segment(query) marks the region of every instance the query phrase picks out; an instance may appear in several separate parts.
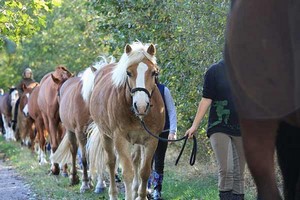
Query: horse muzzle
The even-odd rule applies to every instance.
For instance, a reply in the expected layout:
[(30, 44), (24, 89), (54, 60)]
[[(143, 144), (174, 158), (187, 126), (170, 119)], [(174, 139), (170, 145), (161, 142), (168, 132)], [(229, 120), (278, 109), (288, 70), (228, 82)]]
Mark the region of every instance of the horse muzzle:
[(150, 109), (150, 103), (148, 102), (141, 104), (139, 104), (135, 102), (134, 104), (133, 102), (133, 109), (136, 115), (140, 118), (142, 118), (147, 115)]

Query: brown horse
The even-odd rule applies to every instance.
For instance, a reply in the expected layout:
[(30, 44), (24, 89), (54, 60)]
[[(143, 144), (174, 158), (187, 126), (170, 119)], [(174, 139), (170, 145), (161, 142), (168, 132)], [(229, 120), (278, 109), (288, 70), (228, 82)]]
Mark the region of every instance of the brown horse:
[(17, 89), (15, 88), (10, 88), (9, 92), (4, 94), (0, 96), (0, 113), (3, 121), (3, 125), (5, 130), (5, 136), (6, 140), (16, 140), (14, 132), (11, 126), (12, 124), (12, 119), (14, 119), (13, 114), (15, 112), (13, 112), (16, 102), (19, 98)]
[(299, 160), (300, 150), (300, 81), (300, 28), (299, 24), (300, 18), (300, 2), (289, 0), (285, 1), (259, 0), (241, 0), (234, 3), (229, 17), (227, 33), (226, 60), (229, 66), (230, 75), (239, 113), (246, 157), (251, 172), (255, 180), (259, 196), (265, 200), (274, 200), (281, 199), (279, 191), (277, 187), (274, 169), (274, 153), (276, 146), (279, 164), (282, 173), (284, 185), (284, 197), (289, 200), (300, 199), (300, 164)]
[[(123, 171), (123, 176), (125, 184), (126, 199), (146, 199), (146, 188), (151, 168), (151, 162), (158, 143), (157, 139), (149, 135), (141, 126), (140, 121), (142, 118), (154, 134), (158, 135), (162, 131), (164, 124), (164, 104), (159, 91), (155, 83), (155, 77), (158, 73), (158, 68), (155, 56), (156, 50), (154, 45), (145, 45), (138, 42), (131, 45), (126, 45), (125, 52), (122, 56), (118, 64), (113, 64), (103, 67), (96, 76), (94, 88), (91, 95), (90, 104), (90, 113), (100, 132), (98, 133), (106, 153), (106, 163), (109, 169), (110, 181), (109, 195), (111, 200), (117, 199), (117, 190), (115, 182), (115, 167), (116, 157), (114, 149), (117, 151)], [(92, 156), (89, 156), (90, 162), (100, 162)], [(130, 154), (130, 148), (133, 144), (133, 153), (131, 158)]]
[(76, 158), (78, 147), (77, 145), (78, 143), (81, 151), (81, 156), (83, 169), (82, 184), (79, 192), (84, 192), (90, 189), (90, 185), (87, 170), (86, 147), (87, 140), (87, 136), (86, 132), (89, 125), (92, 121), (89, 110), (89, 100), (95, 77), (94, 73), (97, 69), (97, 68), (102, 66), (102, 64), (96, 63), (95, 65), (88, 68), (84, 71), (81, 77), (74, 77), (67, 80), (62, 86), (60, 90), (59, 110), (59, 114), (60, 118), (66, 129), (66, 134), (63, 139), (57, 150), (51, 157), (51, 162), (56, 162), (62, 164), (67, 164), (71, 159), (72, 166), (71, 181), (71, 185), (76, 185), (79, 181), (76, 168)]
[[(68, 79), (73, 76), (64, 66), (57, 66), (55, 71), (44, 76), (40, 84), (40, 88), (37, 101), (38, 102), (38, 106), (42, 114), (43, 119), (46, 129), (50, 135), (50, 141), (52, 153), (55, 152), (61, 140), (63, 132), (63, 129), (60, 123), (59, 110), (58, 97), (59, 99), (59, 89), (64, 82)], [(52, 169), (52, 174), (59, 174), (59, 168), (58, 164), (53, 164)]]
[(17, 131), (19, 134), (20, 139), (22, 144), (26, 144), (27, 139), (29, 136), (32, 152), (34, 149), (34, 143), (35, 137), (34, 130), (35, 128), (33, 123), (33, 119), (31, 118), (27, 115), (25, 115), (24, 111), (28, 110), (28, 105), (27, 107), (29, 97), (34, 88), (40, 84), (36, 82), (35, 82), (33, 83), (32, 83), (27, 86), (24, 83), (22, 86), (22, 90), (23, 92), (21, 96), (20, 97), (20, 103), (18, 108), (17, 125)]
[(36, 134), (35, 141), (39, 143), (38, 156), (39, 164), (42, 165), (47, 163), (45, 150), (46, 146), (45, 147), (47, 136), (48, 138), (48, 133), (45, 127), (41, 111), (40, 110), (37, 102), (38, 96), (40, 90), (40, 86), (39, 85), (35, 87), (31, 93), (28, 98), (28, 104), (24, 106), (23, 112), (24, 114), (32, 119), (33, 119), (36, 129)]

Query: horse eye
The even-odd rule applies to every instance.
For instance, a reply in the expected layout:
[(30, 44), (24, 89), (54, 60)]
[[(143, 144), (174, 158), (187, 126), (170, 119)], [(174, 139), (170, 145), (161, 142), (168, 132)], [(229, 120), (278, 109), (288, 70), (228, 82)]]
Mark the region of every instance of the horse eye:
[(130, 77), (132, 77), (132, 73), (128, 71), (127, 70), (127, 75)]

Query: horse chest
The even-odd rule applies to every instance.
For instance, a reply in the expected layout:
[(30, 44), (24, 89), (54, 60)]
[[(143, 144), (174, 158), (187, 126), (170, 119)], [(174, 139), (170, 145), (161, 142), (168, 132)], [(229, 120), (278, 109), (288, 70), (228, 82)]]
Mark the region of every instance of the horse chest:
[(148, 135), (143, 131), (131, 131), (127, 133), (126, 138), (131, 144), (140, 144), (142, 145), (146, 143), (149, 139), (149, 135)]

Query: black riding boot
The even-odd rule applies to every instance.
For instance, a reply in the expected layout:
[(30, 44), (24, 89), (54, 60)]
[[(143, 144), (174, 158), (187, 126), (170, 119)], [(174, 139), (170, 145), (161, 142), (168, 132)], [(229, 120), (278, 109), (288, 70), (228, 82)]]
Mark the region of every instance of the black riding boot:
[(233, 198), (233, 196), (232, 191), (220, 191), (219, 194), (220, 200), (232, 200)]
[(232, 200), (244, 200), (244, 194), (232, 194)]

